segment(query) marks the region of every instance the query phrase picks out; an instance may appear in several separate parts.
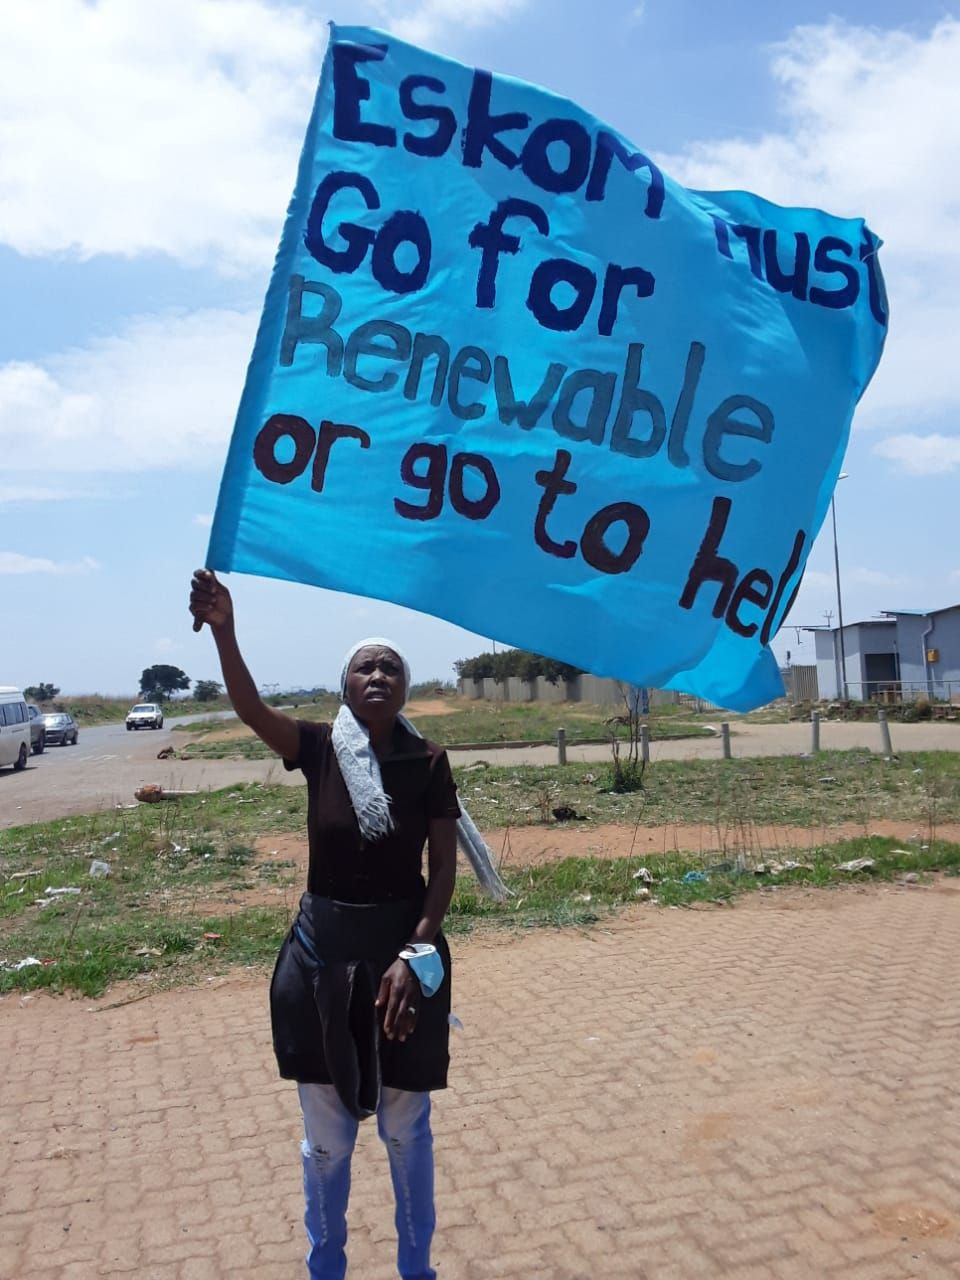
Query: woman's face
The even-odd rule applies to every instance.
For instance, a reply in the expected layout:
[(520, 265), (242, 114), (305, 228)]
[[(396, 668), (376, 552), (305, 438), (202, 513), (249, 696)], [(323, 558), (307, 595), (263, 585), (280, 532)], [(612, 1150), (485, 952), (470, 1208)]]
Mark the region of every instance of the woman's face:
[(402, 662), (392, 650), (384, 647), (367, 647), (359, 651), (352, 659), (348, 670), (345, 687), (345, 700), (356, 716), (366, 722), (382, 723), (394, 719), (401, 709), (405, 700), (405, 678)]

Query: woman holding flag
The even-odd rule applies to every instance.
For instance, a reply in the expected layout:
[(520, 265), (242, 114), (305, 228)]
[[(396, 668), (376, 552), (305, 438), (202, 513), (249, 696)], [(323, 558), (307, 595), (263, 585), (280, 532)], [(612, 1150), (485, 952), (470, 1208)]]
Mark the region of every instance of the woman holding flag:
[[(361, 641), (345, 656), (341, 677), (342, 706), (332, 726), (293, 718), (263, 702), (238, 648), (231, 595), (209, 570), (195, 571), (189, 600), (196, 630), (207, 622), (216, 642), (226, 688), (237, 714), (292, 769), (302, 769), (307, 781), (309, 861), (306, 893), (278, 958), (271, 986), (272, 1037), (281, 1075), (297, 1081), (304, 1122), (303, 1161), (309, 1275), (314, 1280), (342, 1280), (346, 1270), (346, 1219), (351, 1159), (360, 1120), (374, 1114), (388, 1154), (396, 1200), (399, 1275), (406, 1280), (434, 1280), (429, 1251), (435, 1224), (430, 1091), (447, 1086), (451, 956), (440, 928), (455, 885), (457, 828), (471, 861), (481, 860), (489, 891), (502, 891), (469, 818), (463, 821), (446, 752), (422, 738), (401, 714), (410, 680), (409, 666), (395, 644), (378, 638)], [(420, 867), (425, 846), (429, 872), (425, 881)]]

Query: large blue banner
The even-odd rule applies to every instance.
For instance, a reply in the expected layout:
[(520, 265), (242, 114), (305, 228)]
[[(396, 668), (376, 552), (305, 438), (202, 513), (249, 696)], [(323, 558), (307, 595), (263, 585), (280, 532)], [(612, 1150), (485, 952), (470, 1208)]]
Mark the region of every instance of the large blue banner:
[(679, 688), (736, 709), (749, 709), (782, 693), (770, 642), (790, 607), (837, 477), (855, 405), (878, 363), (886, 331), (886, 304), (875, 238), (862, 221), (778, 206), (744, 192), (701, 193), (678, 186), (638, 147), (573, 104), (536, 87), (442, 59), (375, 30), (334, 27), (224, 472), (207, 562), (212, 567), (294, 580), (408, 605), (478, 632), (637, 685)]

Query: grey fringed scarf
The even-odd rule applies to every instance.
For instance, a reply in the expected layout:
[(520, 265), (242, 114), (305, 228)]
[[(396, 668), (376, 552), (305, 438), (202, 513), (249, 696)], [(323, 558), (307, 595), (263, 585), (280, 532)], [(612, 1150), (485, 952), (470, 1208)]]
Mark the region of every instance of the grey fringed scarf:
[[(378, 760), (370, 743), (368, 731), (344, 701), (335, 719), (332, 734), (334, 750), (363, 836), (372, 841), (386, 835), (393, 827), (389, 798), (384, 791)], [(495, 900), (503, 901), (509, 894), (493, 865), (490, 851), (461, 801), (461, 816), (457, 823), (458, 842), (485, 892)], [(375, 636), (359, 642), (346, 654), (341, 674), (341, 699), (345, 694), (346, 679), (350, 664), (360, 650), (370, 647), (387, 648), (398, 657), (403, 667), (406, 690), (410, 684), (410, 669), (406, 658), (393, 642)], [(400, 714), (397, 719), (414, 737), (423, 737), (407, 718)]]

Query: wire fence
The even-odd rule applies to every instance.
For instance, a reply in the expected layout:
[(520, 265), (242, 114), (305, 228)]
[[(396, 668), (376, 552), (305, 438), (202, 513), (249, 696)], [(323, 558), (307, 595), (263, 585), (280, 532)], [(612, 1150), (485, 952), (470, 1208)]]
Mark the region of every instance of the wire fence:
[(932, 679), (925, 681), (847, 681), (847, 700), (877, 703), (883, 705), (893, 705), (923, 701), (960, 707), (960, 680), (945, 680)]

